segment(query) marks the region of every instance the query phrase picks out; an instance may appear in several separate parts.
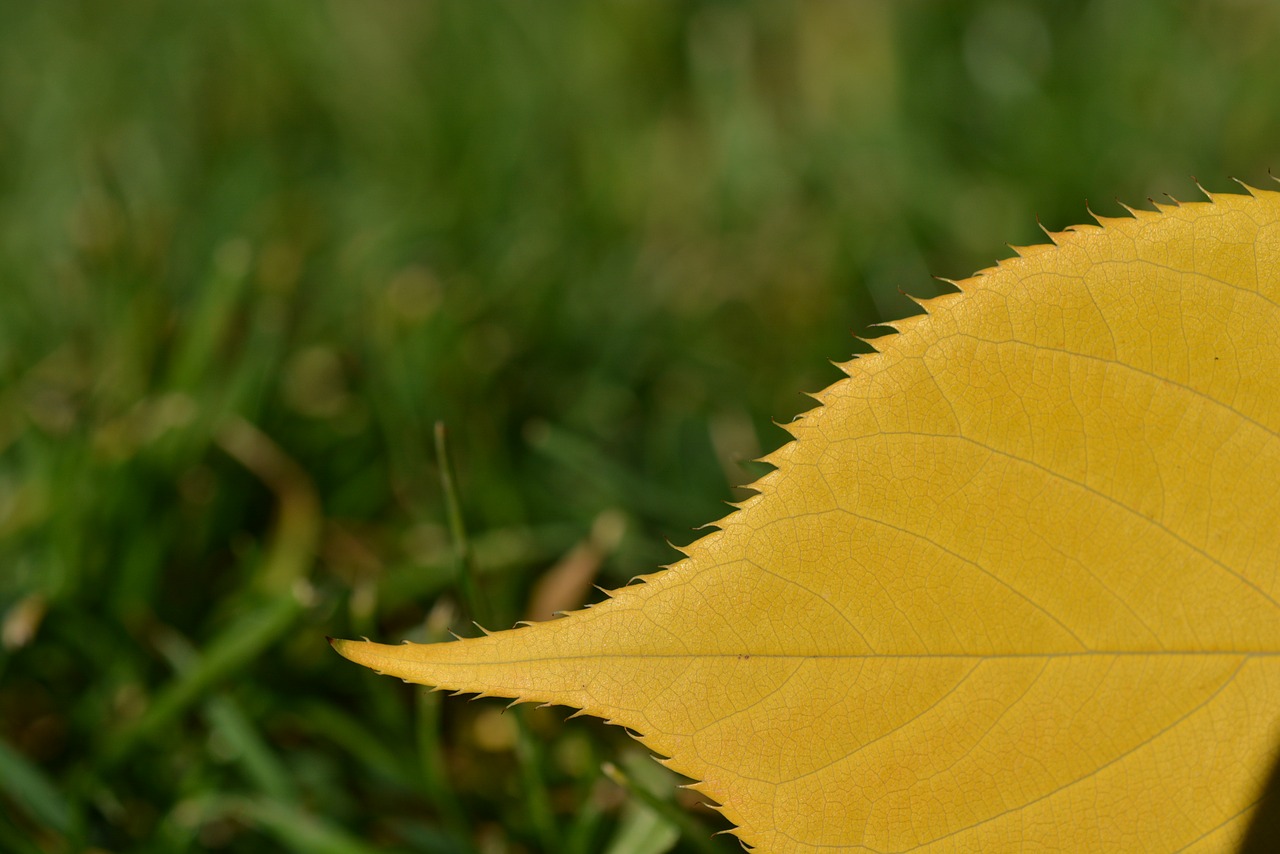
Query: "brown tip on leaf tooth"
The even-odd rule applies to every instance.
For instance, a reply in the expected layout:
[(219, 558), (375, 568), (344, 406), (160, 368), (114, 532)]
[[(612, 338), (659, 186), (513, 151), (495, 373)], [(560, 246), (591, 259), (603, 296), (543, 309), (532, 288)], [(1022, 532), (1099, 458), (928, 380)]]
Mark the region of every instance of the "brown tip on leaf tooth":
[(921, 308), (925, 314), (928, 314), (929, 312), (922, 299), (914, 295), (899, 287), (897, 289), (900, 295), (911, 301)]
[(1055, 246), (1058, 243), (1054, 232), (1051, 232), (1043, 223), (1038, 214), (1035, 214), (1035, 221), (1037, 226)]

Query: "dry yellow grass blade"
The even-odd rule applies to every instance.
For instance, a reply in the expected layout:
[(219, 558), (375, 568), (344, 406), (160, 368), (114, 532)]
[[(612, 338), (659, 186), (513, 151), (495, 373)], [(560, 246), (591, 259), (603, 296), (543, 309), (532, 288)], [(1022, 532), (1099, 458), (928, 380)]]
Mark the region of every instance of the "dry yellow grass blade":
[(745, 502), (673, 567), (613, 593), (608, 602), (552, 622), (430, 647), (337, 641), (340, 654), (381, 672), (440, 688), (567, 705), (626, 726), (721, 805), (745, 842), (765, 852), (1230, 850), (1244, 833), (1280, 735), (1280, 194), (1252, 190), (1070, 229), (964, 282), (876, 344), (881, 352), (844, 364), (848, 376), (819, 395), (821, 406), (788, 426), (796, 438), (769, 458), (777, 467)]

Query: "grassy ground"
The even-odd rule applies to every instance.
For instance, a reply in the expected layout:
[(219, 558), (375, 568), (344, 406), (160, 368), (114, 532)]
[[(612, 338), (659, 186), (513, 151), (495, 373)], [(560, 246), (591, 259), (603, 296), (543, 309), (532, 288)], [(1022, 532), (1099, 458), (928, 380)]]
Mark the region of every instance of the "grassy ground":
[[(331, 654), (323, 635), (424, 639), (471, 630), (458, 598), (432, 425), (447, 423), (486, 619), (499, 628), (528, 615), (540, 595), (562, 608), (677, 557), (663, 541), (688, 542), (757, 471), (749, 461), (784, 437), (772, 424), (807, 408), (799, 392), (826, 386), (872, 322), (912, 312), (906, 296), (938, 292), (930, 276), (961, 277), (1055, 228), (1152, 196), (1198, 197), (1192, 174), (1216, 191), (1280, 168), (1280, 79), (1273, 71), (1280, 7), (1266, 3), (562, 3), (0, 2), (0, 850), (424, 852), (735, 850), (713, 811), (692, 808), (694, 828), (679, 828), (601, 772), (606, 760), (663, 800), (690, 800), (619, 731), (549, 710), (500, 715), (501, 703), (450, 701), (363, 671)], [(556, 565), (559, 584), (537, 584)]]

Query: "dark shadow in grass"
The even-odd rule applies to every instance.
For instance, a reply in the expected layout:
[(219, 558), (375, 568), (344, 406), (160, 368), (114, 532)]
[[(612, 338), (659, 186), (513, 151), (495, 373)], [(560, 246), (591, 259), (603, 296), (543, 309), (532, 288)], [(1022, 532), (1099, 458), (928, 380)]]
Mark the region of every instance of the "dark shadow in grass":
[(1240, 849), (1240, 854), (1274, 854), (1280, 850), (1280, 758), (1272, 768), (1256, 810)]

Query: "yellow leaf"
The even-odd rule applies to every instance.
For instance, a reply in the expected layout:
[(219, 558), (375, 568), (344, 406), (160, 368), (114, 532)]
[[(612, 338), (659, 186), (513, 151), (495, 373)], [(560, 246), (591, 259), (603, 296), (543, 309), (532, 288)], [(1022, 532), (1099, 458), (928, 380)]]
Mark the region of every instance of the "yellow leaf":
[(384, 673), (442, 688), (573, 706), (627, 727), (722, 807), (744, 841), (764, 852), (1229, 850), (1242, 837), (1280, 737), (1280, 193), (1252, 191), (1073, 228), (968, 280), (876, 343), (881, 352), (842, 365), (848, 377), (818, 395), (822, 405), (787, 426), (796, 439), (768, 457), (777, 469), (676, 566), (613, 593), (608, 602), (551, 622), (437, 646), (337, 642), (340, 654)]

